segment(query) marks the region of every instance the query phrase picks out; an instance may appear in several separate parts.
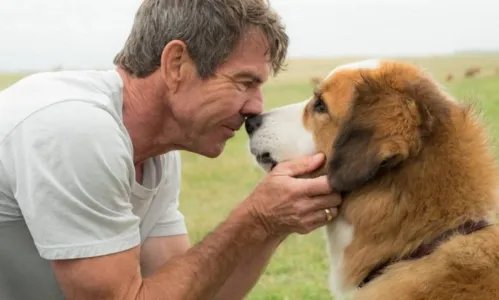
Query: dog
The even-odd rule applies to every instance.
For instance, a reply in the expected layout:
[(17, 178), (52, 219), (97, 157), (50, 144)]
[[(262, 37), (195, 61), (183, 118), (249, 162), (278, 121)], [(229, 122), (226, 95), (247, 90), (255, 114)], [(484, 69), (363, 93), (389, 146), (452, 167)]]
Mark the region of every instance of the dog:
[(481, 72), (481, 68), (479, 67), (470, 67), (465, 70), (465, 77), (474, 77)]
[(396, 60), (369, 59), (338, 66), (312, 89), (310, 99), (273, 109), (256, 116), (248, 117), (245, 124), (251, 156), (265, 172), (270, 172), (277, 163), (301, 156), (322, 152), (326, 154), (326, 163), (310, 176), (326, 175), (333, 189), (342, 195), (343, 201), (337, 217), (325, 227), (326, 247), (330, 265), (328, 283), (333, 299), (374, 300), (499, 299), (499, 230), (496, 224), (499, 209), (498, 184), (498, 172), (487, 132), (473, 106), (459, 102), (425, 71), (414, 64)]

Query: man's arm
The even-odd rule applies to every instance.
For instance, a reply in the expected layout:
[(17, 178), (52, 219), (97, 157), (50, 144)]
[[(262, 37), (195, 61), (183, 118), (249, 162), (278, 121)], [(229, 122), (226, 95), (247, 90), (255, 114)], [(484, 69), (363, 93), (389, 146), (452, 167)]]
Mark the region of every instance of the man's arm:
[(240, 263), (241, 258), (249, 257), (258, 245), (262, 245), (273, 234), (297, 232), (307, 233), (325, 224), (323, 209), (338, 206), (338, 200), (329, 196), (331, 190), (325, 176), (315, 179), (293, 179), (297, 174), (309, 172), (317, 168), (318, 160), (312, 161), (309, 157), (283, 165), (290, 165), (275, 168), (272, 174), (265, 179), (240, 206), (233, 210), (226, 220), (199, 243), (182, 255), (172, 258), (151, 276), (143, 278), (140, 273), (139, 259), (140, 255), (138, 248), (92, 259), (67, 260), (53, 263), (54, 270), (68, 299), (121, 299), (129, 300), (170, 299), (174, 300), (213, 299)]
[(189, 250), (191, 246), (188, 235), (184, 234), (181, 235), (150, 237), (146, 239), (141, 247), (141, 257), (140, 259), (142, 275), (148, 277), (159, 269), (159, 267), (175, 256), (184, 254)]
[(248, 256), (242, 259), (235, 270), (219, 291), (214, 298), (214, 300), (234, 300), (243, 299), (251, 290), (255, 285), (268, 264), (277, 247), (284, 241), (285, 237), (281, 236), (274, 236), (268, 238), (263, 244), (255, 246)]
[[(241, 259), (241, 261), (213, 299), (216, 300), (232, 300), (243, 299), (255, 285), (268, 263), (271, 257), (278, 246), (285, 238), (284, 236), (276, 236), (268, 238), (264, 243), (255, 246), (248, 257)], [(147, 275), (151, 274), (171, 258), (177, 255), (187, 252), (190, 247), (190, 243), (187, 235), (180, 235), (178, 236), (148, 238), (142, 247), (141, 254), (142, 274)]]
[[(138, 248), (110, 255), (87, 259), (53, 261), (52, 266), (64, 292), (70, 300), (83, 299), (190, 299), (212, 299), (219, 289), (233, 272), (241, 257), (248, 257), (256, 245), (263, 243), (267, 237), (267, 232), (255, 224), (255, 219), (243, 209), (234, 211), (228, 219), (202, 241), (188, 250), (185, 254), (172, 258), (149, 277), (142, 278), (138, 261), (140, 253)], [(100, 270), (97, 277), (95, 269)]]
[[(182, 233), (187, 231), (183, 215), (179, 210), (179, 203), (181, 179), (181, 158), (178, 152), (171, 152), (164, 158), (169, 160), (166, 164), (164, 172), (168, 179), (167, 183), (158, 194), (171, 195), (173, 199), (154, 199), (161, 202), (156, 204), (166, 205), (163, 209), (162, 215), (141, 248), (141, 263), (142, 275), (146, 277), (151, 275), (171, 258), (184, 253), (191, 247), (189, 239), (187, 234)], [(276, 237), (270, 238), (261, 245), (256, 245), (249, 257), (240, 259), (240, 262), (233, 273), (222, 287), (214, 299), (228, 299), (232, 300), (243, 299), (255, 284), (268, 262), (274, 251), (285, 237)]]

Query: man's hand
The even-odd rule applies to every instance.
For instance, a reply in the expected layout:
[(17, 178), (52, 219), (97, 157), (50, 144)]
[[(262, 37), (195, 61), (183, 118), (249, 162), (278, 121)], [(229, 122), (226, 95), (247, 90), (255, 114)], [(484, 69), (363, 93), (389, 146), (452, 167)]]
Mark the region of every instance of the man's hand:
[(259, 220), (269, 235), (295, 233), (306, 234), (328, 223), (326, 208), (330, 211), (332, 217), (337, 216), (337, 208), (341, 203), (341, 196), (333, 192), (325, 175), (315, 178), (308, 179), (295, 177), (312, 172), (322, 165), (324, 158), (323, 153), (312, 156), (308, 156), (282, 163), (276, 166), (258, 186), (242, 205), (246, 209)]

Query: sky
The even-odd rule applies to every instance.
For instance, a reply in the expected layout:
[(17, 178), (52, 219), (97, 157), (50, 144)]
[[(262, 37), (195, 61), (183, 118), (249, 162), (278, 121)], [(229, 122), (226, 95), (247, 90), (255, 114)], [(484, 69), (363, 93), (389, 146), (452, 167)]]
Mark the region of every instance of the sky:
[[(376, 56), (434, 55), (464, 50), (499, 50), (499, 1), (495, 0), (270, 0), (271, 4), (281, 15), (290, 39), (289, 58), (301, 57)], [(112, 67), (112, 59), (127, 37), (140, 0), (0, 0), (0, 71), (25, 71), (49, 69), (59, 66), (66, 68), (99, 68)]]

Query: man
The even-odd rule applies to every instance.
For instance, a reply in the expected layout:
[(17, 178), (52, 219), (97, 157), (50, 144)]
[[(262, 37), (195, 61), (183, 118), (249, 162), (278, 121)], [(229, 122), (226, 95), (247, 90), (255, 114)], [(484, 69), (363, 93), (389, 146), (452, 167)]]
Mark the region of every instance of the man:
[(43, 73), (24, 78), (0, 94), (0, 268), (0, 299), (242, 299), (254, 285), (276, 247), (291, 233), (307, 233), (327, 223), (336, 213), (339, 197), (332, 193), (325, 177), (310, 179), (294, 178), (320, 167), (325, 157), (318, 155), (280, 164), (260, 182), (249, 196), (236, 206), (225, 220), (198, 244), (190, 247), (183, 216), (178, 209), (180, 178), (179, 150), (185, 150), (216, 158), (223, 150), (225, 143), (243, 123), (244, 117), (262, 112), (262, 86), (271, 73), (279, 71), (287, 51), (288, 39), (276, 14), (262, 0), (146, 0), (141, 5), (129, 37), (115, 60), (117, 70)]

